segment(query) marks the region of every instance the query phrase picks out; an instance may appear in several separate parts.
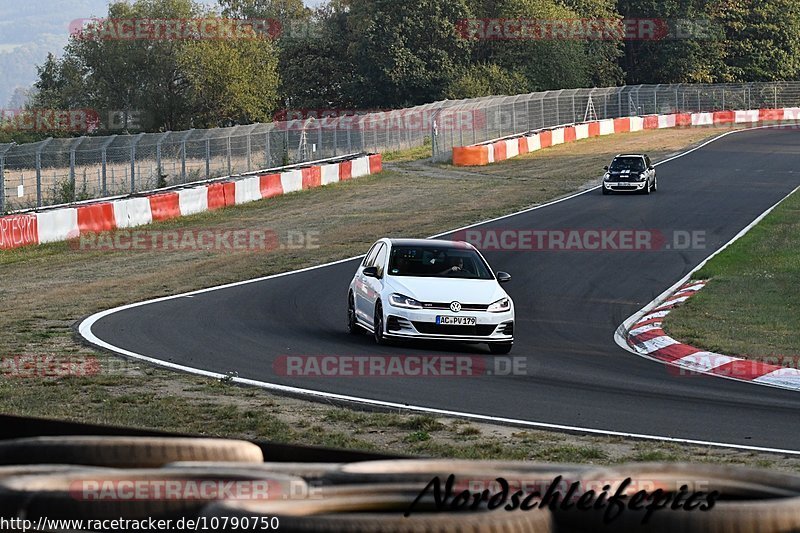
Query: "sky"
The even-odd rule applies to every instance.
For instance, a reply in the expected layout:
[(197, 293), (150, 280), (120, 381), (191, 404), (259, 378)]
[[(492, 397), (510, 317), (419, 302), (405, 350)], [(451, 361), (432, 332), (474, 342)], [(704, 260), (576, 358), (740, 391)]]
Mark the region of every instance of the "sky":
[[(36, 79), (36, 66), (42, 64), (49, 53), (60, 55), (68, 39), (70, 22), (79, 19), (101, 17), (107, 13), (108, 0), (0, 0), (0, 74), (0, 109), (15, 108), (19, 106), (19, 98), (11, 99), (16, 89), (30, 87)], [(212, 8), (218, 6), (216, 0), (195, 0)], [(310, 8), (320, 4), (325, 0), (303, 0)]]

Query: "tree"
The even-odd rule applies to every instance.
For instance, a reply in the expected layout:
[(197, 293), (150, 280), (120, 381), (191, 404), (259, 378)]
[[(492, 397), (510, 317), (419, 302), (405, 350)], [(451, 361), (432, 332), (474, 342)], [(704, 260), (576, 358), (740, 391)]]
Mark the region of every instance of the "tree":
[[(715, 10), (713, 0), (619, 0), (618, 5), (620, 12), (625, 19), (652, 19), (662, 21), (670, 25), (670, 30), (673, 34), (657, 40), (629, 40), (624, 43), (624, 54), (622, 65), (626, 75), (626, 82), (630, 84), (687, 83), (707, 83), (718, 81), (724, 69), (725, 43), (714, 20)], [(680, 27), (680, 21), (697, 21), (693, 29), (688, 27)]]
[(445, 95), (449, 99), (462, 99), (493, 95), (514, 95), (530, 92), (527, 79), (522, 73), (509, 71), (495, 64), (489, 64), (471, 65), (463, 74), (454, 80), (448, 88)]
[(470, 17), (471, 13), (464, 0), (409, 0), (401, 2), (394, 0), (352, 0), (348, 20), (349, 34), (353, 40), (349, 43), (348, 53), (356, 67), (354, 78), (360, 86), (354, 95), (363, 107), (400, 107), (416, 105), (442, 99), (447, 88), (469, 63), (472, 44), (460, 35), (457, 26), (459, 21)]
[(180, 51), (178, 64), (182, 73), (186, 77), (190, 91), (190, 101), (193, 112), (192, 127), (222, 126), (239, 123), (267, 122), (278, 99), (277, 57), (274, 46), (266, 36), (256, 39), (216, 42), (202, 41), (190, 43)]
[(795, 0), (726, 0), (715, 15), (725, 32), (725, 57), (724, 66), (717, 71), (717, 77), (726, 81), (767, 81), (795, 79), (800, 71), (800, 4)]

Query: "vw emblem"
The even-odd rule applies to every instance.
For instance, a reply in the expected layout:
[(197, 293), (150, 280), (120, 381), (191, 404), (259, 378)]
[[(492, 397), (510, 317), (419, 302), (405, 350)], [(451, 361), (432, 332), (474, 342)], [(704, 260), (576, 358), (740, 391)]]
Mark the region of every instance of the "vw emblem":
[(450, 304), (450, 308), (452, 312), (456, 313), (460, 312), (461, 308), (462, 308), (461, 303), (455, 301)]

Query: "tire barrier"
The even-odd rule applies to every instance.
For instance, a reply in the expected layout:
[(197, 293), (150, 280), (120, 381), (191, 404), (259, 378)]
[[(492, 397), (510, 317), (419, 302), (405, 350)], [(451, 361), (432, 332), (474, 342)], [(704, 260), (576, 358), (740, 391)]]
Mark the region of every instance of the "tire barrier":
[(279, 173), (259, 175), (228, 181), (217, 182), (182, 188), (169, 192), (156, 192), (143, 196), (82, 204), (75, 207), (60, 207), (39, 212), (0, 217), (0, 250), (12, 249), (30, 245), (71, 240), (86, 234), (110, 231), (120, 228), (130, 228), (263, 199), (382, 172), (381, 154), (360, 156), (346, 161), (307, 166)]
[(263, 463), (263, 451), (253, 443), (237, 440), (146, 437), (115, 437), (71, 436), (66, 437), (38, 437), (0, 441), (0, 464), (5, 465), (39, 464), (43, 463), (85, 465), (124, 468), (152, 468), (179, 461), (220, 461), (242, 463)]
[[(0, 467), (0, 519), (48, 520), (173, 520), (170, 530), (211, 530), (215, 531), (274, 530), (293, 532), (554, 532), (563, 533), (610, 532), (638, 532), (784, 533), (800, 531), (800, 475), (724, 465), (673, 463), (639, 463), (610, 466), (434, 459), (375, 460), (347, 463), (262, 462), (247, 442), (206, 439), (135, 437), (50, 437), (0, 441), (0, 458), (25, 458), (25, 463)], [(46, 462), (73, 456), (76, 463), (92, 456), (101, 458), (92, 462), (118, 465), (104, 468)], [(166, 459), (194, 455), (195, 459), (165, 463)], [(131, 464), (148, 466), (130, 469)]]
[(800, 116), (800, 109), (796, 108), (737, 110), (700, 113), (682, 113), (659, 115), (635, 116), (572, 124), (528, 132), (505, 139), (467, 146), (453, 148), (453, 166), (483, 166), (556, 145), (592, 137), (645, 130), (678, 127), (744, 124), (754, 124), (760, 122), (796, 122)]

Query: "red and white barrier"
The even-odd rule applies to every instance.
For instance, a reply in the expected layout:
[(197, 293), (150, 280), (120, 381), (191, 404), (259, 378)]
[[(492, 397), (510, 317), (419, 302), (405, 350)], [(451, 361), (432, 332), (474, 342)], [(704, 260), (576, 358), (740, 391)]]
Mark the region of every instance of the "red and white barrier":
[(259, 177), (251, 177), (235, 182), (235, 202), (237, 205), (262, 199)]
[(10, 249), (38, 243), (38, 234), (37, 217), (32, 214), (24, 214), (22, 215), (16, 215), (0, 218), (0, 250)]
[(77, 209), (73, 208), (63, 208), (44, 212), (36, 213), (37, 220), (38, 240), (40, 244), (67, 240), (79, 237), (80, 233), (78, 223)]
[[(147, 196), (84, 204), (75, 207), (59, 208), (37, 213), (0, 217), (0, 250), (16, 248), (32, 244), (62, 241), (79, 237), (81, 233), (113, 231), (118, 228), (129, 228), (253, 201), (378, 173), (382, 171), (382, 159), (379, 154), (359, 157), (351, 160), (319, 165), (314, 165), (277, 174), (262, 175), (225, 182), (218, 182), (165, 192), (159, 192)], [(516, 139), (513, 144), (518, 147)]]
[(206, 187), (195, 187), (193, 188), (178, 190), (180, 212), (182, 216), (186, 216), (207, 211), (208, 209), (208, 192)]
[(686, 113), (626, 117), (614, 119), (608, 119), (543, 130), (524, 136), (462, 147), (454, 147), (453, 152), (453, 165), (458, 166), (481, 166), (559, 144), (609, 134), (678, 127), (747, 124), (762, 122), (793, 122), (800, 121), (800, 108), (784, 108), (780, 109), (766, 109)]
[(149, 200), (144, 197), (136, 197), (112, 202), (114, 210), (114, 216), (118, 228), (127, 228), (150, 224), (152, 221), (152, 215)]

